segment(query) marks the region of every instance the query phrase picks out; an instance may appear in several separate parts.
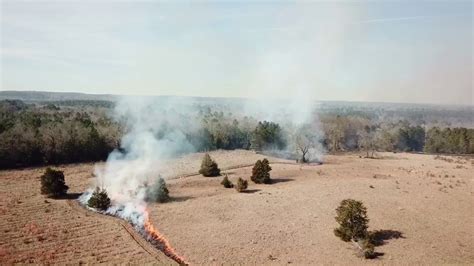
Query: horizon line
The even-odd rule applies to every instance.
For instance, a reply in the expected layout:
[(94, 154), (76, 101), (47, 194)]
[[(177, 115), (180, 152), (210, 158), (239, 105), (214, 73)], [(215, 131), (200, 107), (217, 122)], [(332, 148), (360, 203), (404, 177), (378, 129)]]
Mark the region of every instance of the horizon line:
[[(261, 98), (255, 97), (229, 96), (218, 96), (184, 95), (158, 94), (122, 94), (100, 93), (83, 92), (71, 91), (59, 91), (37, 90), (0, 90), (0, 94), (4, 92), (37, 93), (75, 94), (86, 95), (108, 96), (119, 97), (177, 97), (200, 98), (227, 99), (255, 100), (259, 100)], [(316, 100), (315, 103), (333, 102), (334, 103), (338, 102), (343, 103), (361, 103), (384, 104), (394, 104), (421, 105), (444, 106), (469, 107), (474, 108), (474, 103), (468, 104), (441, 103), (423, 102), (403, 102), (381, 101), (374, 101), (352, 100)], [(271, 100), (285, 100), (285, 98), (279, 97), (272, 97)], [(54, 101), (61, 101), (59, 100), (51, 100)]]

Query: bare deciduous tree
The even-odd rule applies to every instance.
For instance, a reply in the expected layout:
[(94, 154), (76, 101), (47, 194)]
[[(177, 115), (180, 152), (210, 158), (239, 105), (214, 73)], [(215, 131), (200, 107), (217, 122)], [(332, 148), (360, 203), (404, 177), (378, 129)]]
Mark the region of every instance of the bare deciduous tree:
[(305, 163), (309, 161), (308, 155), (311, 151), (316, 149), (319, 144), (319, 136), (317, 129), (313, 126), (307, 124), (298, 128), (294, 135), (294, 142), (295, 148), (297, 153), (301, 155), (300, 162)]
[(377, 143), (376, 136), (376, 127), (373, 125), (365, 125), (364, 127), (359, 134), (360, 140), (360, 148), (364, 149), (366, 152), (366, 158), (373, 158), (376, 148), (376, 141)]

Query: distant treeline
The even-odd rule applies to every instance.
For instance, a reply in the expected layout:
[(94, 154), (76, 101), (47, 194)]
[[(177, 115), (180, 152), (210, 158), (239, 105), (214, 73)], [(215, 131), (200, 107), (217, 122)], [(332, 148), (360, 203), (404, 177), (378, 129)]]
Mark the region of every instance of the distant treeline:
[(84, 112), (60, 109), (53, 105), (38, 107), (27, 105), (20, 101), (7, 101), (0, 101), (0, 168), (9, 168), (48, 164), (54, 164), (80, 162), (104, 160), (110, 151), (117, 147), (118, 126), (104, 115), (99, 112)]
[(43, 104), (54, 109), (59, 107), (57, 106), (62, 106), (83, 107), (99, 107), (110, 108), (114, 107), (115, 103), (111, 101), (99, 100), (62, 100), (58, 101), (54, 101), (40, 102), (38, 103)]
[[(72, 105), (66, 102), (66, 106), (49, 103), (42, 105), (27, 104), (18, 100), (5, 100), (0, 102), (0, 169), (31, 166), (46, 164), (57, 164), (105, 160), (110, 152), (116, 149), (126, 152), (120, 145), (121, 138), (126, 131), (123, 127), (123, 121), (119, 122), (110, 119), (107, 113), (110, 109), (103, 109), (94, 104), (94, 107), (82, 108), (84, 101), (77, 105)], [(200, 122), (199, 128), (187, 127), (179, 129), (196, 151), (206, 151), (220, 149), (279, 149), (285, 146), (282, 130), (278, 124), (270, 122), (259, 122), (247, 116), (236, 120), (232, 115), (214, 111), (209, 108), (203, 108), (198, 115)], [(159, 139), (169, 137), (176, 130), (175, 126), (164, 123), (155, 137)], [(183, 121), (194, 121), (195, 117), (183, 117), (182, 114), (170, 113), (167, 114)], [(183, 127), (187, 124), (182, 121)]]
[[(437, 153), (450, 153), (457, 154), (474, 153), (474, 129), (460, 128), (444, 128), (432, 127), (426, 130), (424, 125), (415, 125), (404, 120), (396, 122), (386, 122), (359, 114), (337, 115), (325, 113), (320, 116), (319, 132), (306, 132), (304, 136), (293, 136), (304, 131), (296, 131), (285, 123), (278, 123), (266, 121), (259, 121), (252, 117), (234, 115), (230, 112), (214, 111), (207, 107), (200, 107), (198, 114), (188, 115), (170, 111), (166, 115), (175, 116), (184, 126), (179, 130), (196, 151), (206, 151), (220, 149), (285, 150), (296, 153), (304, 149), (301, 145), (309, 147), (318, 144), (328, 151), (366, 151), (368, 155), (374, 151), (407, 151)], [(113, 120), (108, 113), (112, 111), (109, 105), (101, 102), (93, 102), (81, 101), (77, 103), (70, 101), (40, 104), (29, 104), (16, 100), (0, 100), (0, 169), (49, 164), (58, 164), (105, 160), (110, 152), (115, 149), (120, 149), (120, 139), (127, 130), (124, 121)], [(175, 125), (165, 124), (157, 134), (156, 138), (166, 138), (176, 130)]]
[(452, 128), (447, 128), (441, 129), (437, 127), (427, 130), (424, 151), (431, 153), (453, 153), (470, 154), (474, 153), (474, 129), (458, 128), (450, 129)]
[(351, 115), (349, 116), (341, 116), (326, 116), (321, 119), (321, 123), (324, 129), (324, 145), (328, 151), (348, 151), (365, 150), (367, 153), (375, 151), (390, 151), (440, 153), (465, 154), (470, 154), (474, 153), (474, 129), (462, 128), (443, 128), (433, 127), (427, 130), (422, 125), (412, 125), (404, 120), (396, 122), (383, 122), (373, 123), (369, 118)]

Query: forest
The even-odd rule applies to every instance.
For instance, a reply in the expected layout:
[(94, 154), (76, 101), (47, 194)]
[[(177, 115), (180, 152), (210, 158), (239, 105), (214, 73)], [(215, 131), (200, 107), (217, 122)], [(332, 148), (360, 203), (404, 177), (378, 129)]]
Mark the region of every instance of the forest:
[[(163, 113), (168, 117), (182, 121), (178, 127), (169, 122), (163, 124), (156, 138), (166, 138), (171, 132), (180, 131), (194, 149), (180, 152), (244, 149), (261, 150), (279, 150), (297, 154), (306, 162), (305, 153), (312, 148), (320, 149), (320, 152), (336, 152), (363, 151), (367, 157), (372, 157), (375, 151), (440, 153), (449, 154), (474, 154), (474, 129), (469, 124), (468, 115), (453, 112), (451, 121), (444, 111), (442, 117), (437, 117), (437, 111), (410, 111), (382, 110), (377, 106), (375, 111), (370, 111), (359, 106), (338, 104), (333, 106), (323, 105), (316, 112), (319, 125), (307, 124), (296, 128), (291, 124), (284, 121), (266, 121), (250, 116), (235, 115), (238, 111), (226, 104), (217, 104), (201, 101), (191, 105), (199, 112), (185, 113), (177, 111), (181, 108), (172, 108)], [(121, 146), (120, 139), (129, 129), (124, 119), (113, 115), (114, 102), (101, 100), (69, 100), (38, 102), (15, 100), (1, 100), (0, 105), (0, 168), (14, 168), (48, 164), (59, 164), (106, 160), (109, 153), (115, 149), (126, 152)], [(460, 123), (466, 127), (452, 126)], [(467, 118), (460, 122), (459, 117)], [(386, 117), (390, 113), (390, 118)]]

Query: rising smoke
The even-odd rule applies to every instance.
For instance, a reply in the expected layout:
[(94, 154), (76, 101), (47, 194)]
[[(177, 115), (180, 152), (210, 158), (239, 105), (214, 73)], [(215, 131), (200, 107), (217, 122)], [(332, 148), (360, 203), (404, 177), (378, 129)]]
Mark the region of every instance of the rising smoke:
[[(191, 101), (187, 103), (185, 98), (165, 97), (123, 97), (116, 105), (113, 114), (114, 118), (125, 126), (125, 133), (120, 143), (121, 148), (112, 152), (109, 156), (105, 164), (99, 164), (95, 166), (96, 186), (105, 188), (112, 201), (112, 205), (105, 213), (120, 217), (139, 227), (144, 225), (146, 209), (149, 188), (146, 184), (153, 185), (158, 179), (164, 168), (166, 160), (180, 154), (194, 152), (197, 148), (188, 140), (189, 133), (198, 131), (202, 125), (197, 117), (198, 107)], [(303, 125), (311, 125), (311, 130), (307, 131), (304, 136), (305, 141), (313, 144), (308, 155), (308, 159), (320, 160), (321, 149), (318, 145), (320, 133), (316, 115), (313, 113), (315, 105), (301, 104), (287, 105), (279, 100), (269, 100), (263, 109), (259, 101), (250, 101), (242, 112), (262, 120), (272, 120), (281, 124), (284, 129), (284, 134), (287, 140), (287, 150), (272, 152), (293, 153), (297, 150), (293, 144), (295, 135)], [(91, 188), (80, 197), (80, 201), (85, 205), (92, 194), (94, 188)]]
[[(194, 104), (183, 104), (182, 98), (159, 98), (125, 97), (117, 103), (114, 112), (115, 119), (125, 126), (125, 133), (121, 141), (121, 147), (110, 154), (105, 164), (96, 165), (95, 170), (96, 182), (95, 186), (105, 188), (111, 200), (111, 206), (103, 213), (121, 218), (131, 223), (139, 233), (168, 256), (181, 264), (185, 264), (185, 260), (177, 255), (166, 239), (152, 225), (147, 208), (147, 200), (154, 197), (148, 193), (159, 179), (164, 168), (166, 160), (180, 154), (192, 152), (196, 150), (189, 138), (189, 133), (198, 131), (201, 125), (197, 115), (198, 110)], [(309, 147), (307, 159), (312, 160), (320, 160), (321, 149), (319, 143), (320, 134), (316, 116), (308, 109), (308, 105), (290, 105), (285, 108), (285, 104), (275, 104), (273, 118), (281, 123), (283, 127), (287, 129), (284, 133), (287, 139), (287, 143), (295, 143), (295, 137), (299, 136)], [(93, 188), (89, 188), (78, 200), (85, 206), (92, 195)], [(288, 145), (287, 149), (294, 153), (297, 147), (293, 145)], [(261, 112), (256, 114), (257, 118), (269, 118), (260, 114), (269, 112)], [(287, 151), (275, 151), (276, 155), (287, 154)], [(310, 129), (302, 134), (300, 128), (306, 128)], [(242, 112), (249, 112), (248, 108)]]
[[(118, 102), (114, 111), (114, 117), (125, 125), (126, 130), (121, 142), (121, 149), (111, 153), (105, 165), (96, 165), (97, 186), (105, 187), (112, 201), (112, 205), (105, 213), (120, 217), (134, 224), (139, 230), (143, 230), (148, 222), (146, 184), (153, 184), (159, 177), (165, 160), (176, 155), (196, 151), (195, 143), (190, 143), (187, 133), (199, 130), (201, 125), (195, 115), (198, 111), (193, 103), (186, 103), (183, 98), (167, 97), (163, 98), (125, 97)], [(285, 151), (272, 151), (278, 154), (294, 154), (298, 152), (298, 145), (308, 145), (307, 159), (320, 161), (323, 151), (320, 141), (322, 136), (316, 111), (318, 97), (316, 87), (324, 86), (324, 76), (330, 72), (334, 63), (338, 40), (344, 33), (341, 29), (332, 28), (324, 38), (306, 36), (302, 38), (287, 38), (286, 34), (294, 34), (283, 31), (276, 31), (283, 36), (268, 39), (294, 40), (280, 45), (272, 44), (270, 50), (257, 58), (255, 75), (248, 85), (250, 100), (244, 102), (238, 110), (241, 116), (247, 115), (257, 119), (278, 122), (282, 127), (288, 144)], [(79, 198), (85, 206), (92, 193), (92, 188)], [(313, 60), (318, 63), (317, 69), (307, 69)], [(316, 31), (327, 31), (325, 27), (318, 26)], [(311, 23), (302, 20), (301, 24), (312, 26)], [(322, 67), (321, 62), (326, 62), (327, 68)]]
[[(163, 161), (175, 155), (194, 151), (194, 147), (188, 142), (185, 133), (197, 128), (197, 124), (193, 123), (191, 119), (185, 119), (173, 110), (177, 106), (184, 112), (193, 112), (185, 105), (179, 104), (172, 98), (163, 99), (138, 97), (124, 97), (117, 104), (113, 114), (116, 119), (125, 125), (126, 131), (121, 141), (121, 149), (113, 151), (109, 156), (105, 165), (96, 165), (95, 170), (97, 186), (106, 188), (113, 205), (106, 213), (119, 216), (136, 224), (142, 224), (144, 218), (140, 216), (146, 207), (147, 188), (144, 184), (152, 184), (157, 181), (163, 166)], [(91, 196), (92, 188), (79, 199), (85, 204)]]

